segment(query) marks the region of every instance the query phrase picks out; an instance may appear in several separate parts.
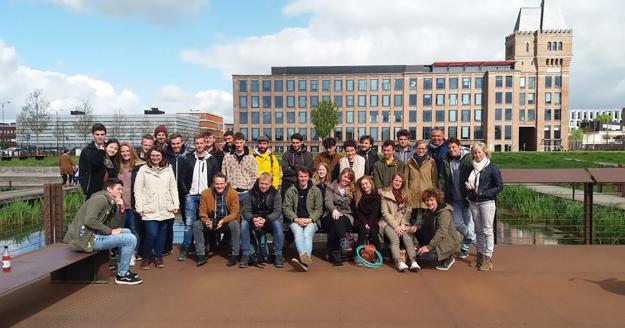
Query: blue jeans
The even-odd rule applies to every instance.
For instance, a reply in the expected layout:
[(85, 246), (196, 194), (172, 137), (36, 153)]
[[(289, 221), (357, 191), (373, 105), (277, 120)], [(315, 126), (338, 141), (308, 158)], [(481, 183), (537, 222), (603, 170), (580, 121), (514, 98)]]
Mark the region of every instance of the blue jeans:
[[(273, 237), (273, 241), (274, 255), (277, 257), (282, 255), (283, 234), (282, 231), (282, 220), (283, 219), (279, 218), (270, 222), (266, 222), (262, 229), (266, 233), (271, 233)], [(241, 219), (241, 248), (243, 255), (251, 255), (250, 230), (251, 223), (244, 219)]]
[(438, 262), (438, 255), (435, 249), (426, 253), (417, 256), (416, 260), (418, 260), (428, 262)]
[[(145, 259), (152, 259), (162, 257), (163, 250), (167, 235), (167, 230), (169, 221), (174, 219), (168, 219), (163, 221), (153, 220), (144, 220), (145, 232), (145, 237), (143, 245), (142, 257)], [(152, 251), (154, 251), (154, 256), (152, 252)]]
[(313, 241), (314, 235), (318, 229), (317, 223), (311, 223), (303, 227), (295, 223), (291, 223), (289, 227), (293, 233), (296, 247), (298, 254), (305, 253), (310, 256), (312, 255)]
[(96, 234), (94, 240), (94, 251), (105, 250), (115, 248), (120, 248), (120, 252), (117, 275), (121, 276), (125, 276), (129, 269), (130, 260), (136, 246), (137, 242), (136, 238), (129, 229), (122, 229), (121, 234), (111, 235), (106, 235)]
[(197, 218), (197, 213), (199, 205), (200, 195), (187, 195), (185, 201), (185, 221), (184, 232), (183, 236), (182, 249), (187, 249), (191, 246), (193, 239), (193, 225)]
[(141, 217), (135, 213), (133, 209), (127, 208), (124, 213), (124, 218), (123, 227), (129, 229), (136, 238), (136, 244), (135, 251), (139, 251), (140, 239), (140, 235)]
[(476, 237), (474, 230), (474, 225), (471, 213), (468, 206), (464, 206), (462, 201), (453, 201), (452, 204), (454, 210), (453, 215), (455, 225), (458, 231), (462, 234), (463, 238), (462, 246), (462, 250), (468, 250), (471, 243), (475, 241)]

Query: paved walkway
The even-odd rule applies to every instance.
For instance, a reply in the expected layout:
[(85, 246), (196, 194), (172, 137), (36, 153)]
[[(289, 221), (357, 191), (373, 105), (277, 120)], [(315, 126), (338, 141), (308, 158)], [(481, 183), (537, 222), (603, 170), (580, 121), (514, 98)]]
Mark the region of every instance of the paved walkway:
[[(571, 187), (563, 187), (550, 185), (534, 184), (526, 184), (525, 186), (539, 193), (552, 195), (571, 200), (573, 191)], [(625, 210), (625, 198), (614, 195), (611, 195), (603, 193), (593, 192), (593, 204), (609, 207), (614, 207)], [(584, 189), (575, 189), (575, 201), (584, 202)]]
[(497, 246), (495, 258), (495, 270), (491, 272), (477, 272), (461, 259), (447, 273), (425, 268), (420, 273), (399, 273), (387, 265), (377, 270), (358, 268), (351, 265), (335, 268), (316, 257), (309, 273), (294, 272), (289, 268), (225, 268), (225, 259), (218, 257), (211, 258), (206, 266), (197, 269), (192, 261), (177, 262), (173, 256), (165, 257), (166, 268), (139, 272), (146, 281), (138, 286), (100, 285), (72, 285), (50, 284), (44, 280), (0, 300), (0, 326), (33, 327), (286, 327), (416, 327), (625, 327), (625, 246)]

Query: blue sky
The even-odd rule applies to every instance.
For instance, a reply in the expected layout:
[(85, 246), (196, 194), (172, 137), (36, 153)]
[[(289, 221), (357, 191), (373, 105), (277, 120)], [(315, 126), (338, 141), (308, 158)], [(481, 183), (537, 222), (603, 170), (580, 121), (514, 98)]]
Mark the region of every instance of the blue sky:
[[(193, 108), (210, 111), (231, 119), (232, 95), (231, 74), (269, 73), (271, 66), (312, 65), (429, 64), (435, 61), (499, 60), (504, 58), (504, 39), (512, 30), (520, 7), (540, 5), (541, 0), (483, 0), (475, 1), (453, 0), (293, 0), (271, 1), (177, 0), (1, 0), (0, 5), (0, 101), (12, 101), (6, 108), (6, 119), (12, 120), (31, 90), (41, 88), (55, 110), (68, 111), (84, 100), (90, 101), (97, 113), (138, 112), (153, 105), (172, 113)], [(570, 108), (619, 108), (625, 105), (625, 48), (605, 46), (625, 44), (624, 2), (615, 0), (568, 0), (560, 2), (564, 19), (574, 32), (574, 54), (571, 78)]]

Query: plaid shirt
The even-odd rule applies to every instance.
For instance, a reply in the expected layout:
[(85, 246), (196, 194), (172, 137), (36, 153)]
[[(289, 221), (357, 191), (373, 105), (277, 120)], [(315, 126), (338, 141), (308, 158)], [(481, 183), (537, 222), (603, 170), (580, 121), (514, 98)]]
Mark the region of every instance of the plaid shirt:
[(252, 189), (257, 177), (257, 164), (252, 154), (244, 155), (240, 163), (234, 154), (227, 154), (224, 158), (221, 172), (227, 176), (230, 186), (234, 189), (242, 189), (247, 190)]

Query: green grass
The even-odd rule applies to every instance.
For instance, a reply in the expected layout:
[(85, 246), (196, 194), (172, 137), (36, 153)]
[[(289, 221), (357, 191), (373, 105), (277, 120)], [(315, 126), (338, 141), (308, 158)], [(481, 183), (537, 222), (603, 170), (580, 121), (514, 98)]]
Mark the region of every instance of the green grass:
[(625, 165), (625, 152), (600, 152), (595, 152), (495, 152), (491, 153), (492, 161), (500, 168), (591, 168), (598, 167), (598, 163), (608, 163)]
[[(46, 156), (43, 160), (38, 160), (33, 157), (29, 157), (28, 159), (22, 160), (16, 157), (8, 161), (0, 160), (0, 167), (27, 167), (50, 166), (58, 166), (59, 157), (53, 156)], [(73, 157), (74, 163), (78, 164), (78, 157)]]

